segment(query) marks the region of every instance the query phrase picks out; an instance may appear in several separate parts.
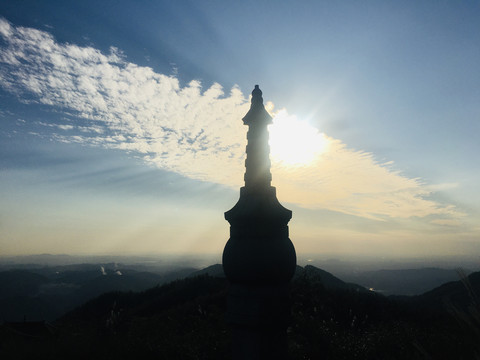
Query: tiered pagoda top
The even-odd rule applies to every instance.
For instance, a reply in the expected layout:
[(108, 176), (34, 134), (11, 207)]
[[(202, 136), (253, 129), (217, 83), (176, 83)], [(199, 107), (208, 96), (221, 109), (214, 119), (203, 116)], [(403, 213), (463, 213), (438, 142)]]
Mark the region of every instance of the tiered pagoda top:
[(256, 84), (255, 88), (252, 92), (251, 105), (250, 109), (243, 119), (244, 124), (249, 126), (247, 137), (248, 143), (246, 149), (247, 158), (245, 162), (246, 170), (244, 178), (245, 182), (245, 187), (249, 190), (258, 190), (270, 187), (272, 178), (270, 171), (271, 162), (269, 158), (270, 148), (268, 143), (269, 135), (267, 127), (272, 123), (272, 118), (265, 109), (263, 103), (262, 92)]
[(231, 223), (240, 218), (252, 218), (261, 219), (270, 218), (281, 219), (286, 224), (291, 218), (292, 212), (281, 205), (276, 198), (276, 189), (271, 186), (272, 176), (270, 170), (271, 164), (269, 156), (270, 152), (268, 125), (272, 124), (272, 118), (265, 108), (263, 103), (262, 92), (257, 84), (252, 92), (251, 105), (249, 110), (242, 120), (249, 128), (247, 134), (246, 158), (245, 163), (246, 170), (244, 176), (245, 186), (240, 189), (240, 198), (238, 203), (229, 211), (225, 212), (225, 218)]

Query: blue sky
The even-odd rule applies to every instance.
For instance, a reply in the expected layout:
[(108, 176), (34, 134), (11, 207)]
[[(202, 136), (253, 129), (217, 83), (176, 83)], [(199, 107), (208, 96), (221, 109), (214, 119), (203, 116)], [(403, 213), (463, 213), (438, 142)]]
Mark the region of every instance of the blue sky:
[(299, 253), (418, 257), (479, 255), (479, 146), (480, 50), (480, 4), (476, 2), (436, 1), (323, 1), (247, 1), (237, 2), (215, 1), (81, 1), (12, 1), (0, 4), (0, 204), (0, 254), (61, 253), (143, 254), (150, 253), (221, 253), (228, 236), (228, 226), (222, 214), (235, 204), (242, 181), (246, 130), (241, 121), (249, 106), (249, 93), (259, 83), (268, 109), (275, 117), (272, 133), (272, 175), (280, 201), (295, 212), (290, 225), (290, 235)]

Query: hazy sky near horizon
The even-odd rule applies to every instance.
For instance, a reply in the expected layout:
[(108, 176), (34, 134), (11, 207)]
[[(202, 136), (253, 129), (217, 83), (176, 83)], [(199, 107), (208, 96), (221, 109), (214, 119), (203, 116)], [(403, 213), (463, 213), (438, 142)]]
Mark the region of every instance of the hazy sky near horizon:
[(222, 214), (236, 203), (243, 178), (246, 129), (241, 120), (249, 108), (249, 93), (259, 83), (268, 110), (275, 117), (271, 132), (273, 183), (280, 201), (294, 212), (289, 231), (298, 253), (424, 257), (448, 255), (480, 256), (479, 131), (480, 109), (480, 3), (447, 1), (284, 2), (268, 1), (138, 1), (66, 2), (62, 1), (29, 1), (0, 3), (0, 255), (47, 253), (89, 254), (220, 253), (228, 237), (228, 225)]

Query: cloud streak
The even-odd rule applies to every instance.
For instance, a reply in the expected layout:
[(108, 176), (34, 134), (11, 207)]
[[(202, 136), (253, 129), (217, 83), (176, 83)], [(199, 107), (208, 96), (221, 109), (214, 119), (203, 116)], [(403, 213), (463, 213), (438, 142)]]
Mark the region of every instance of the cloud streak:
[[(237, 187), (241, 185), (246, 138), (241, 119), (249, 108), (249, 101), (236, 86), (226, 95), (220, 85), (215, 83), (204, 91), (198, 80), (181, 87), (177, 78), (157, 73), (149, 67), (142, 67), (125, 60), (119, 50), (112, 47), (107, 55), (94, 48), (58, 43), (49, 33), (31, 28), (16, 27), (0, 17), (0, 36), (3, 40), (0, 56), (0, 85), (26, 103), (39, 103), (61, 109), (71, 121), (63, 124), (44, 124), (51, 132), (51, 137), (59, 141), (74, 142), (130, 151), (140, 154), (147, 163), (196, 179)], [(426, 198), (433, 192), (418, 179), (407, 178), (387, 164), (378, 164), (371, 153), (351, 150), (341, 141), (319, 133), (318, 136), (328, 139), (328, 150), (319, 155), (308, 165), (293, 168), (273, 160), (274, 185), (278, 186), (281, 200), (312, 208), (323, 208), (374, 219), (434, 215), (440, 218), (456, 219), (463, 215), (450, 205), (442, 205)]]

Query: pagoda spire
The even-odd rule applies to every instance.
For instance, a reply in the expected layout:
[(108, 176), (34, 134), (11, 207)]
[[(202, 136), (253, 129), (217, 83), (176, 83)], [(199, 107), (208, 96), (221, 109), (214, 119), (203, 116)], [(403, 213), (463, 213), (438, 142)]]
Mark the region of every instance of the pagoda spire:
[(247, 156), (245, 163), (246, 171), (244, 177), (245, 183), (245, 187), (250, 190), (260, 189), (271, 186), (272, 176), (270, 170), (271, 163), (269, 158), (270, 150), (268, 142), (269, 138), (268, 125), (272, 123), (272, 118), (265, 109), (263, 103), (262, 92), (256, 84), (252, 92), (251, 105), (250, 109), (243, 119), (244, 124), (249, 126), (247, 137), (248, 143), (246, 149)]

